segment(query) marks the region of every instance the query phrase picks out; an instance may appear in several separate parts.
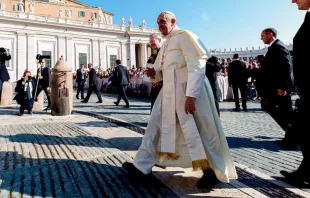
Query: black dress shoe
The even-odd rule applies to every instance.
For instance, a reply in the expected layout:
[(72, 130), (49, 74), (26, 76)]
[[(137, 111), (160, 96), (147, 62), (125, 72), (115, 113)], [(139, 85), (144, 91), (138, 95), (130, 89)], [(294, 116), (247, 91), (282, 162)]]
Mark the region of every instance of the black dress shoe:
[(121, 166), (131, 175), (135, 177), (133, 178), (142, 179), (146, 179), (150, 176), (152, 175), (150, 174), (145, 175), (144, 173), (143, 173), (133, 165), (133, 163), (126, 162)]
[(245, 108), (244, 106), (243, 111), (247, 112), (248, 110), (246, 106)]
[(46, 111), (47, 113), (48, 110), (52, 110), (51, 109), (49, 106), (47, 107), (42, 111)]
[(77, 96), (76, 94), (76, 99), (81, 99)]
[(125, 105), (124, 108), (130, 108), (130, 106), (129, 105)]
[(296, 172), (292, 172), (290, 173), (286, 171), (280, 171), (281, 175), (283, 175), (285, 177), (285, 181), (290, 184), (294, 185), (298, 187), (304, 187), (306, 186), (305, 182), (308, 182), (309, 185), (310, 179), (310, 178), (306, 178), (306, 179), (300, 174), (299, 174)]
[(95, 103), (104, 103), (102, 101), (98, 101)]
[(81, 103), (88, 103), (84, 100), (82, 100)]
[(241, 111), (240, 107), (238, 108), (234, 108), (233, 111)]
[(217, 184), (220, 182), (217, 178), (213, 170), (211, 169), (207, 169), (209, 170), (202, 171), (204, 172), (203, 176), (199, 179), (196, 185), (197, 188), (201, 189), (212, 188)]
[(115, 102), (113, 103), (117, 106), (119, 106), (119, 103)]

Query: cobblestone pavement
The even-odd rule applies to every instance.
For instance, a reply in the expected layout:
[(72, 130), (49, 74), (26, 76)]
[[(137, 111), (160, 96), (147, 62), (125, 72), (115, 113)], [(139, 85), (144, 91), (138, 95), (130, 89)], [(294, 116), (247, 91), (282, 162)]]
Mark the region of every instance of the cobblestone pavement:
[[(233, 112), (234, 103), (224, 102), (220, 102), (221, 118), (224, 130), (226, 134), (233, 158), (235, 162), (248, 166), (248, 167), (273, 177), (280, 177), (279, 171), (284, 170), (293, 171), (298, 167), (302, 159), (302, 155), (299, 149), (295, 150), (286, 150), (273, 142), (284, 137), (284, 132), (272, 118), (266, 113), (260, 110), (260, 104), (256, 102), (248, 103), (249, 112)], [(131, 109), (126, 109), (121, 106), (116, 107), (113, 103), (116, 97), (115, 95), (107, 94), (103, 94), (103, 104), (95, 104), (96, 100), (95, 96), (92, 97), (88, 104), (83, 104), (78, 101), (75, 101), (74, 105), (76, 109), (114, 118), (145, 128), (149, 119), (150, 109), (150, 104), (148, 99), (130, 98)]]
[[(173, 192), (154, 177), (148, 182), (139, 182), (131, 177), (120, 165), (126, 161), (133, 161), (130, 157), (100, 137), (94, 132), (87, 130), (89, 125), (99, 120), (86, 116), (78, 115), (74, 115), (66, 117), (54, 117), (46, 115), (44, 112), (38, 112), (33, 116), (27, 115), (21, 118), (15, 115), (17, 109), (12, 108), (0, 108), (1, 115), (0, 132), (0, 197), (88, 197), (177, 197)], [(111, 132), (120, 130), (116, 126), (100, 121), (102, 126), (101, 131)]]

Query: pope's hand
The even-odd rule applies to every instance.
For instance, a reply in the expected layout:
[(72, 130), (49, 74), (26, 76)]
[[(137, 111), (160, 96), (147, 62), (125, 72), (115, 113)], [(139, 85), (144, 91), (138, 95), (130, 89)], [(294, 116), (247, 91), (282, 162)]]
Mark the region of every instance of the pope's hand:
[(145, 73), (148, 77), (154, 77), (156, 73), (154, 68), (146, 68)]
[(193, 114), (196, 110), (195, 103), (196, 99), (192, 97), (188, 97), (187, 95), (185, 103), (185, 113), (188, 114)]

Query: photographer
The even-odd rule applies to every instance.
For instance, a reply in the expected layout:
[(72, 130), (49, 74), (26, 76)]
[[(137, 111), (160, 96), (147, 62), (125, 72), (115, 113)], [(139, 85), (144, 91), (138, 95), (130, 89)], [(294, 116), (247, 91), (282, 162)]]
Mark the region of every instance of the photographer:
[(28, 110), (28, 114), (32, 114), (32, 107), (33, 109), (35, 90), (36, 82), (31, 76), (31, 72), (29, 71), (25, 71), (22, 78), (21, 79), (17, 81), (17, 86), (16, 84), (15, 92), (17, 92), (17, 94), (14, 98), (20, 106), (20, 110), (19, 114), (21, 117), (24, 113), (25, 108), (26, 109)]
[(1, 100), (1, 95), (3, 82), (8, 81), (9, 81), (10, 77), (6, 67), (5, 62), (11, 59), (11, 55), (9, 54), (5, 48), (0, 48), (0, 102)]

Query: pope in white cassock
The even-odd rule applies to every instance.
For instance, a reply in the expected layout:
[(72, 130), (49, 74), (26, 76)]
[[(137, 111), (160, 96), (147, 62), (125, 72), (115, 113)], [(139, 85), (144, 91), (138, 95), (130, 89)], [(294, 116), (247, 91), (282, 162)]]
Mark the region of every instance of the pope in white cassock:
[(202, 178), (197, 182), (197, 187), (202, 188), (210, 188), (220, 181), (228, 183), (230, 179), (237, 179), (236, 171), (216, 108), (214, 104), (214, 99), (211, 87), (205, 75), (205, 63), (208, 56), (208, 52), (198, 37), (189, 31), (179, 29), (176, 24), (176, 18), (174, 14), (168, 11), (160, 14), (157, 19), (159, 30), (166, 39), (160, 50), (155, 62), (154, 68), (146, 70), (147, 76), (154, 77), (157, 82), (163, 80), (163, 87), (154, 105), (150, 120), (143, 138), (142, 143), (132, 164), (127, 162), (123, 164), (123, 167), (136, 176), (143, 176), (151, 174), (153, 165), (179, 167), (187, 168), (191, 167), (195, 170), (203, 170), (204, 174)]

